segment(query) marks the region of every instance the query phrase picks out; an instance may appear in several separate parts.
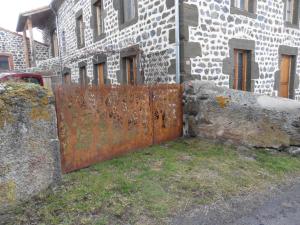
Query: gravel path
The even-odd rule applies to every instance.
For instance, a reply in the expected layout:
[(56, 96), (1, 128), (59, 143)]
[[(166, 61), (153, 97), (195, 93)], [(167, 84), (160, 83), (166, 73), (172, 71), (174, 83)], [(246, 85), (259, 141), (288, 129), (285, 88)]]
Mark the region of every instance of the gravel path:
[(223, 202), (220, 202), (208, 207), (204, 207), (185, 212), (171, 221), (171, 225), (251, 225), (300, 225), (300, 178), (298, 178), (283, 187), (271, 188), (264, 194), (257, 194), (250, 196), (246, 196)]

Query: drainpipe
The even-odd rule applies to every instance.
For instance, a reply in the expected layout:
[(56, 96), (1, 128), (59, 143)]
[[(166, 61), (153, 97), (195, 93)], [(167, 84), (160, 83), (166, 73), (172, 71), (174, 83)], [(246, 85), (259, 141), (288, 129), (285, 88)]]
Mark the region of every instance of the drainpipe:
[(180, 84), (180, 19), (179, 4), (179, 0), (175, 0), (175, 34), (176, 52), (176, 83)]
[(58, 48), (59, 46), (58, 52), (60, 64), (61, 81), (63, 81), (63, 67), (61, 51), (61, 42), (60, 38), (61, 38), (60, 34), (60, 30), (59, 25), (58, 15), (54, 8), (53, 3), (53, 1), (50, 5), (50, 7), (55, 16), (55, 19), (57, 34)]

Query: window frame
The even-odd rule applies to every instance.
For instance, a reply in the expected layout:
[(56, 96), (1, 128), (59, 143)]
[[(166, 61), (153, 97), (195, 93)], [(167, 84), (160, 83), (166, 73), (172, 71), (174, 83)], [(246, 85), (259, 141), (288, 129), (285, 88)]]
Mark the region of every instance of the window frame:
[(135, 9), (135, 13), (134, 17), (130, 20), (126, 21), (124, 21), (124, 13), (123, 0), (113, 0), (114, 7), (117, 11), (118, 9), (118, 16), (119, 26), (119, 30), (121, 30), (134, 24), (138, 22), (138, 1), (136, 0), (131, 0), (134, 1)]
[(291, 0), (295, 3), (294, 4), (292, 7), (292, 17), (290, 19), (293, 21), (288, 21), (287, 18), (287, 1), (289, 0), (284, 0), (284, 14), (283, 16), (284, 20), (284, 24), (285, 26), (290, 28), (299, 29), (299, 23), (300, 5), (300, 1), (298, 0)]
[(76, 31), (77, 41), (77, 45), (78, 49), (85, 47), (85, 29), (83, 13), (82, 9), (76, 13)]
[[(251, 57), (252, 53), (251, 50), (239, 49), (234, 49), (234, 74), (233, 89), (242, 91), (246, 91), (251, 92)], [(240, 54), (242, 57), (242, 71), (240, 71), (240, 64), (239, 59)], [(239, 78), (239, 72), (242, 72), (241, 88), (240, 86), (239, 83), (240, 79)]]
[[(72, 83), (72, 78), (71, 69), (66, 67), (63, 69), (63, 84), (66, 85), (71, 85)], [(69, 79), (66, 78), (69, 77)], [(70, 82), (67, 82), (68, 81)]]
[(249, 50), (251, 51), (251, 92), (255, 92), (255, 87), (256, 89), (255, 83), (257, 79), (259, 79), (260, 75), (260, 71), (258, 62), (256, 60), (256, 44), (254, 40), (233, 38), (228, 41), (229, 50), (229, 57), (223, 59), (222, 72), (225, 74), (229, 75), (229, 83), (228, 87), (232, 89), (233, 88), (234, 78), (234, 49), (238, 49)]
[(7, 58), (8, 66), (9, 67), (8, 70), (4, 69), (1, 69), (0, 67), (0, 71), (9, 71), (14, 70), (14, 66), (13, 55), (9, 53), (0, 53), (0, 57), (4, 57)]
[(251, 3), (251, 0), (244, 0), (248, 2), (248, 9), (242, 9), (236, 6), (236, 1), (241, 1), (239, 0), (231, 0), (231, 2), (230, 13), (233, 14), (242, 15), (251, 18), (256, 19), (257, 17), (257, 0), (253, 0)]
[(134, 85), (141, 84), (145, 83), (144, 82), (143, 76), (140, 70), (140, 52), (139, 45), (135, 45), (121, 50), (120, 55), (120, 72), (118, 78), (118, 82), (121, 84), (129, 84), (128, 79), (128, 68), (126, 60), (128, 58), (134, 58), (135, 64), (133, 65), (135, 72), (135, 78)]
[[(123, 80), (123, 85), (125, 80), (126, 83), (124, 84), (129, 85), (133, 85), (131, 86), (137, 85), (137, 56), (135, 55), (131, 55), (133, 56), (127, 56), (122, 58), (122, 68)], [(132, 69), (131, 67), (132, 65)], [(134, 79), (131, 79), (132, 78)]]
[[(106, 34), (105, 33), (105, 22), (106, 12), (104, 9), (104, 7), (103, 0), (91, 0), (92, 12), (91, 22), (91, 26), (93, 30), (93, 36), (94, 42), (96, 42), (104, 38), (105, 38)], [(101, 16), (100, 23), (102, 24), (101, 29), (102, 30), (99, 34), (99, 19), (97, 11), (99, 7), (99, 3), (101, 7), (100, 12), (101, 10), (100, 18)]]
[[(85, 87), (89, 85), (89, 81), (87, 73), (87, 63), (85, 62), (81, 62), (78, 64), (79, 74), (79, 82), (82, 87)], [(84, 68), (85, 73), (83, 75), (82, 72)]]

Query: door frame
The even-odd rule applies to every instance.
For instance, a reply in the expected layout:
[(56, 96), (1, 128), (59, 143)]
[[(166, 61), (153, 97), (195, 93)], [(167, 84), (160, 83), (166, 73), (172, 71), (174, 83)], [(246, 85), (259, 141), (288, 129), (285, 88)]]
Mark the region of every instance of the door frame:
[(98, 70), (98, 66), (99, 64), (103, 64), (103, 73), (104, 85), (109, 85), (110, 83), (108, 78), (107, 77), (108, 73), (107, 68), (107, 55), (103, 54), (98, 54), (93, 57), (93, 85), (95, 86), (99, 86)]
[(284, 46), (286, 45), (281, 45), (280, 47), (279, 45), (278, 56), (278, 71), (276, 71), (275, 75), (275, 79), (274, 90), (278, 92), (279, 95), (280, 78), (281, 68), (282, 55), (285, 55), (292, 56), (292, 65), (290, 77), (289, 93), (289, 97), (290, 99), (294, 99), (295, 97), (295, 88), (296, 90), (299, 86), (299, 77), (296, 72), (297, 68), (298, 50), (298, 48), (296, 47)]

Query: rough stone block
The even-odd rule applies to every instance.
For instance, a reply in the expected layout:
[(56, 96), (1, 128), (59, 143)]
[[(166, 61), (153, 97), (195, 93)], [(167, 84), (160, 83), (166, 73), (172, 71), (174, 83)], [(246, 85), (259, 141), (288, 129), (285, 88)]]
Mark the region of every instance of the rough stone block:
[(244, 92), (226, 88), (218, 87), (213, 82), (195, 81), (185, 83), (185, 111), (188, 134), (202, 138), (212, 139), (222, 142), (230, 142), (237, 146), (258, 147), (266, 148), (287, 149), (291, 146), (300, 146), (300, 103), (296, 101), (282, 98), (265, 96), (255, 94), (248, 92)]
[(31, 84), (0, 84), (0, 159), (0, 210), (13, 206), (20, 201), (26, 200), (60, 180), (61, 176), (59, 144), (57, 133), (57, 127), (55, 110), (53, 98), (47, 90), (37, 85)]

